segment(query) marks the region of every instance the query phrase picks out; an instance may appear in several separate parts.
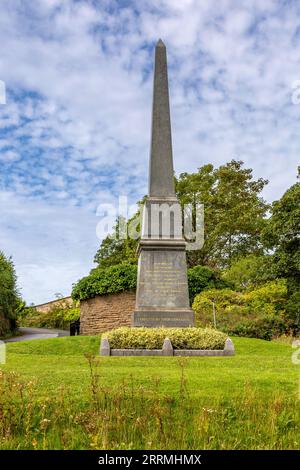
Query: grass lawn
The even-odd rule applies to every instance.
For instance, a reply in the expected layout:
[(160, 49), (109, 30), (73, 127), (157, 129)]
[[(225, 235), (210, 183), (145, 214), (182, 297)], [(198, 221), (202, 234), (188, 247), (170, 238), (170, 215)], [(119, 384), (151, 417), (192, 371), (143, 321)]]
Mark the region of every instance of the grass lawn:
[[(191, 398), (207, 397), (208, 398), (230, 396), (241, 393), (245, 386), (251, 386), (267, 399), (270, 393), (277, 392), (289, 396), (297, 397), (298, 392), (299, 370), (291, 361), (292, 350), (291, 346), (253, 339), (241, 338), (233, 338), (237, 354), (233, 357), (206, 357), (181, 359), (177, 358), (147, 357), (124, 357), (100, 358), (100, 374), (103, 384), (110, 385), (117, 385), (125, 379), (133, 380), (138, 385), (150, 386), (154, 379), (161, 378), (160, 393), (171, 393), (175, 395), (179, 393), (181, 369), (179, 363), (184, 362), (188, 390)], [(67, 337), (7, 344), (7, 365), (2, 368), (6, 370), (14, 370), (27, 379), (37, 378), (39, 382), (38, 390), (41, 397), (57, 393), (57, 387), (61, 386), (70, 387), (75, 395), (83, 394), (82, 398), (89, 393), (90, 381), (90, 374), (88, 362), (85, 355), (89, 353), (96, 355), (99, 348), (99, 337)]]
[[(1, 441), (0, 448), (15, 448), (17, 441), (22, 448), (225, 448), (300, 448), (299, 421), (299, 368), (291, 362), (292, 347), (288, 345), (247, 338), (233, 338), (237, 356), (230, 357), (169, 358), (157, 357), (127, 357), (99, 358), (96, 365), (92, 360), (92, 367), (85, 354), (97, 355), (100, 337), (67, 337), (26, 342), (7, 344), (7, 364), (1, 367), (4, 374), (14, 371), (21, 376), (16, 381), (35, 382), (34, 386), (25, 387), (20, 397), (12, 391), (7, 378), (5, 393), (10, 394), (13, 406), (20, 406), (30, 422), (26, 430), (21, 422), (12, 429), (11, 434)], [(66, 424), (66, 414), (70, 416), (70, 406), (76, 417), (75, 422)], [(34, 403), (35, 411), (28, 416), (28, 403)], [(166, 427), (176, 427), (177, 431), (169, 434)], [(43, 418), (48, 425), (43, 432)], [(56, 419), (48, 417), (54, 414)]]

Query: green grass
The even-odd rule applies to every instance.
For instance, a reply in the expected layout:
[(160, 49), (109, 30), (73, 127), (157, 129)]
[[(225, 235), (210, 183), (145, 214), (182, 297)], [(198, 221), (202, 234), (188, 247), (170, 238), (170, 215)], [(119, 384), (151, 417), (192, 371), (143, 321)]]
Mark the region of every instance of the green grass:
[[(0, 448), (15, 448), (17, 442), (23, 448), (192, 448), (300, 448), (300, 437), (296, 424), (299, 419), (299, 366), (292, 364), (291, 357), (293, 350), (290, 345), (245, 338), (233, 338), (237, 356), (231, 357), (166, 358), (160, 357), (123, 357), (101, 358), (95, 363), (89, 364), (86, 354), (97, 355), (100, 341), (99, 337), (67, 337), (7, 344), (7, 364), (1, 367), (5, 375), (14, 370), (21, 378), (11, 380), (36, 382), (28, 391), (26, 386), (20, 385), (22, 393), (10, 396), (13, 406), (23, 406), (22, 413), (29, 421), (27, 405), (30, 401), (35, 410), (26, 429), (23, 423), (11, 425), (11, 434), (0, 441)], [(42, 406), (48, 410), (46, 417), (57, 416), (46, 431), (42, 429)], [(68, 422), (71, 413), (76, 422)], [(6, 384), (6, 394), (13, 393)], [(168, 433), (169, 427), (177, 432)]]
[[(253, 339), (241, 338), (234, 338), (234, 343), (236, 350), (236, 355), (232, 357), (218, 357), (186, 358), (186, 375), (190, 396), (197, 398), (201, 396), (206, 397), (231, 396), (239, 393), (246, 385), (250, 385), (259, 391), (262, 396), (267, 398), (270, 391), (276, 391), (284, 394), (296, 396), (297, 392), (299, 373), (297, 366), (293, 365), (291, 361), (292, 348), (287, 345)], [(6, 370), (14, 370), (27, 379), (38, 378), (39, 382), (39, 393), (48, 395), (56, 392), (58, 386), (72, 387), (74, 394), (80, 392), (87, 393), (90, 381), (88, 362), (84, 355), (88, 353), (97, 355), (99, 348), (100, 341), (99, 337), (66, 337), (7, 344), (7, 365), (2, 368)], [(103, 381), (107, 386), (115, 385), (132, 376), (136, 384), (150, 385), (154, 378), (161, 378), (161, 393), (177, 394), (180, 371), (177, 358), (149, 357), (113, 357), (109, 358), (101, 358), (100, 374)]]

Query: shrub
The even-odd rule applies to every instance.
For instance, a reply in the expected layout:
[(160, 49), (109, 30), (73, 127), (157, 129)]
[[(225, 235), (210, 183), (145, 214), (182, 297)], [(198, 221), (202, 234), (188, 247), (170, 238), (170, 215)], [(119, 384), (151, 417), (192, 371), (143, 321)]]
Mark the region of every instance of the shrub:
[(188, 272), (188, 281), (190, 302), (192, 303), (196, 295), (203, 291), (204, 289), (221, 288), (225, 288), (230, 286), (230, 284), (224, 280), (221, 279), (219, 272), (212, 269), (206, 266), (196, 266), (189, 269)]
[(262, 284), (271, 279), (272, 279), (271, 270), (273, 259), (271, 255), (260, 255), (250, 254), (250, 255), (240, 258), (232, 263), (230, 267), (223, 272), (222, 277), (225, 281), (232, 283), (236, 290), (242, 290)]
[(128, 264), (121, 264), (105, 268), (96, 268), (87, 276), (81, 279), (77, 284), (73, 286), (72, 297), (75, 300), (83, 300), (94, 297), (97, 295), (116, 293), (137, 288), (136, 287), (137, 273), (137, 266)]
[(0, 337), (5, 336), (11, 333), (16, 327), (16, 312), (18, 304), (18, 296), (16, 284), (17, 280), (13, 263), (10, 259), (6, 258), (4, 254), (0, 250)]
[(216, 326), (221, 330), (231, 334), (267, 339), (271, 339), (284, 333), (289, 333), (292, 327), (285, 313), (284, 307), (286, 300), (286, 286), (284, 280), (277, 280), (268, 282), (252, 290), (241, 293), (226, 289), (219, 290), (215, 289), (207, 290), (196, 296), (193, 305), (196, 316), (196, 321), (199, 326), (214, 326), (213, 309), (214, 303), (216, 318)]
[(228, 307), (232, 305), (244, 305), (245, 301), (243, 296), (244, 295), (240, 293), (227, 288), (225, 289), (212, 289), (206, 290), (196, 296), (195, 300), (193, 304), (193, 308), (197, 310), (199, 304), (199, 308), (203, 307), (208, 305), (211, 306), (213, 301), (219, 308), (224, 308)]
[(80, 318), (80, 308), (75, 305), (77, 304), (70, 305), (63, 302), (59, 305), (53, 306), (49, 311), (43, 312), (37, 310), (33, 307), (28, 307), (28, 314), (20, 319), (20, 324), (23, 326), (41, 328), (47, 328), (60, 329), (69, 330), (70, 322)]
[(259, 318), (249, 319), (243, 319), (233, 327), (225, 329), (228, 333), (234, 335), (267, 340), (271, 340), (273, 338), (278, 337), (288, 332), (286, 323), (282, 317), (268, 314), (263, 316)]
[(299, 336), (300, 332), (300, 314), (299, 316), (300, 310), (300, 276), (297, 278), (291, 278), (287, 279), (287, 283), (288, 299), (286, 307), (287, 315), (290, 321), (294, 336)]
[(173, 345), (174, 349), (224, 349), (225, 341), (227, 337), (224, 333), (208, 328), (204, 329), (198, 328), (133, 328), (123, 327), (104, 334), (109, 340), (111, 348), (116, 349), (161, 349), (165, 338), (168, 337)]
[(214, 327), (213, 306), (214, 305), (217, 323), (217, 326), (221, 329), (225, 329), (223, 327), (234, 326), (240, 318), (249, 315), (249, 310), (246, 305), (242, 294), (228, 289), (222, 289), (220, 290), (214, 289), (204, 291), (195, 297), (193, 304), (193, 309), (195, 312), (196, 322), (197, 326), (207, 326)]
[(275, 313), (284, 310), (286, 301), (287, 294), (286, 279), (278, 279), (276, 280), (267, 282), (263, 285), (262, 285), (244, 293), (243, 297), (244, 297), (246, 303), (250, 305), (252, 310), (259, 312), (263, 311), (266, 313)]

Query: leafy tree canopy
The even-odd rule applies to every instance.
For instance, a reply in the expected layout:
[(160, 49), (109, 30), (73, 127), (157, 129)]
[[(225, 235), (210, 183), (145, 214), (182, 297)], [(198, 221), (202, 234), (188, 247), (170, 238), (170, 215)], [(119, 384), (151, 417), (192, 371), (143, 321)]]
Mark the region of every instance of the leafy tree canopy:
[[(269, 207), (260, 196), (261, 191), (268, 182), (263, 179), (253, 180), (252, 170), (243, 167), (243, 162), (233, 160), (228, 163), (217, 168), (210, 164), (200, 167), (196, 173), (182, 173), (176, 181), (176, 192), (182, 205), (200, 203), (204, 204), (205, 224), (205, 243), (202, 250), (188, 251), (187, 256), (188, 266), (205, 265), (222, 268), (230, 265), (233, 259), (253, 253), (262, 254), (262, 245), (260, 239), (260, 234), (265, 222), (265, 215)], [(105, 267), (124, 262), (133, 264), (137, 262), (136, 250), (138, 239), (127, 238), (119, 239), (120, 227), (120, 219), (118, 219), (112, 235), (107, 236), (102, 242), (93, 260), (100, 266)], [(126, 228), (127, 232), (130, 225), (134, 219), (139, 221), (140, 210), (128, 223)]]
[(267, 248), (274, 250), (274, 257), (273, 270), (277, 276), (289, 277), (300, 276), (300, 183), (297, 183), (288, 189), (279, 201), (275, 201), (272, 206), (272, 213), (264, 230), (262, 238)]
[(14, 266), (12, 260), (5, 257), (4, 253), (0, 250), (0, 336), (4, 336), (16, 327), (16, 310), (19, 302), (17, 289), (16, 282), (16, 276)]
[(192, 304), (195, 296), (201, 292), (206, 289), (210, 289), (214, 288), (221, 289), (232, 286), (231, 283), (226, 281), (222, 279), (219, 272), (210, 268), (206, 266), (195, 266), (192, 268), (188, 269), (188, 275), (189, 297)]
[(287, 278), (288, 300), (287, 311), (295, 323), (295, 333), (299, 332), (300, 326), (300, 183), (298, 182), (288, 189), (279, 201), (274, 202), (272, 206), (272, 214), (263, 232), (262, 239), (265, 244), (273, 253), (273, 259), (272, 270), (275, 276), (283, 277)]
[(191, 251), (187, 253), (189, 265), (200, 264), (221, 267), (229, 267), (233, 259), (253, 253), (262, 253), (263, 249), (260, 239), (260, 233), (265, 224), (265, 217), (269, 206), (259, 194), (268, 182), (261, 178), (254, 180), (251, 169), (243, 168), (243, 161), (232, 161), (215, 169), (212, 164), (205, 165), (199, 168), (197, 173), (182, 173), (179, 177), (176, 184), (177, 194), (182, 204), (191, 204), (200, 203), (204, 204), (204, 232), (205, 242), (203, 248), (198, 251)]
[(222, 277), (226, 282), (232, 283), (236, 290), (241, 291), (257, 286), (273, 278), (272, 271), (273, 256), (269, 255), (259, 255), (251, 254), (232, 262), (231, 266), (223, 272)]
[(133, 219), (138, 219), (139, 213), (137, 213), (134, 217), (127, 222), (121, 217), (118, 218), (114, 227), (113, 228), (113, 233), (107, 236), (102, 242), (94, 258), (94, 262), (98, 264), (101, 267), (107, 267), (123, 263), (136, 264), (137, 260), (136, 249), (137, 251), (138, 240), (129, 236), (125, 237), (121, 237), (121, 231), (125, 229), (126, 236), (128, 234), (129, 226)]

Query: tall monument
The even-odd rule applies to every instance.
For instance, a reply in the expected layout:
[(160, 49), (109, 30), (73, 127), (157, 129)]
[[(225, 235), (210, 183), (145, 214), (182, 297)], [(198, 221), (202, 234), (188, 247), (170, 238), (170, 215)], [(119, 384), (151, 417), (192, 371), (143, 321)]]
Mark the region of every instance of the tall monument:
[(194, 315), (189, 305), (186, 259), (186, 244), (182, 235), (182, 218), (180, 205), (175, 193), (169, 100), (166, 48), (163, 42), (159, 40), (155, 49), (155, 61), (153, 95), (151, 146), (149, 176), (149, 195), (143, 211), (142, 229), (139, 252), (137, 290), (135, 311), (133, 315), (133, 326), (158, 327), (186, 327), (194, 325)]

